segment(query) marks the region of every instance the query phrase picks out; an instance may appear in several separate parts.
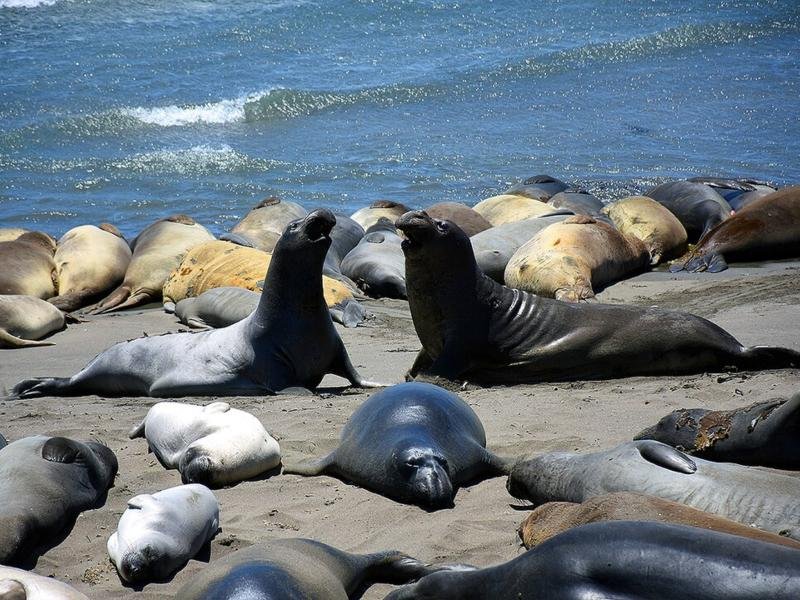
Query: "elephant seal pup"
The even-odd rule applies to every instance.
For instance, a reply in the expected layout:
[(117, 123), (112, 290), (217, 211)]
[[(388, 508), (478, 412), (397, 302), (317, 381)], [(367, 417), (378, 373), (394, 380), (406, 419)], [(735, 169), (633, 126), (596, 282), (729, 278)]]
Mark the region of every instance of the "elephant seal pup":
[(411, 209), (400, 203), (388, 200), (379, 200), (374, 202), (369, 207), (361, 208), (349, 217), (360, 224), (365, 231), (377, 223), (383, 216), (392, 222), (401, 215)]
[(745, 347), (717, 325), (688, 313), (652, 308), (617, 305), (564, 303), (502, 286), (485, 276), (476, 265), (469, 238), (452, 223), (430, 219), (424, 212), (407, 212), (397, 223), (408, 239), (403, 242), (410, 310), (415, 328), (423, 347), (408, 375), (421, 375), (481, 383), (516, 383), (572, 379), (605, 378), (648, 374), (701, 372), (733, 365), (741, 369), (773, 369), (800, 365), (800, 353), (789, 349), (763, 346)]
[(51, 395), (151, 396), (156, 397), (260, 395), (294, 387), (316, 388), (326, 373), (332, 373), (348, 379), (353, 385), (372, 387), (379, 385), (363, 380), (352, 365), (346, 350), (332, 322), (323, 296), (321, 270), (330, 241), (328, 235), (334, 223), (334, 216), (327, 209), (319, 209), (288, 226), (275, 248), (258, 308), (247, 318), (229, 327), (196, 333), (180, 333), (140, 338), (116, 344), (96, 357), (82, 370), (72, 377), (29, 379), (15, 386), (11, 396), (24, 397)]
[(48, 302), (32, 296), (14, 295), (0, 295), (0, 348), (18, 348), (36, 346), (54, 345), (49, 341), (37, 341), (53, 332), (62, 330), (66, 325), (66, 318), (63, 312)]
[(638, 493), (620, 492), (593, 497), (581, 503), (561, 502), (548, 502), (534, 509), (519, 527), (518, 534), (525, 547), (529, 549), (567, 530), (589, 523), (607, 521), (652, 521), (677, 524), (717, 531), (800, 549), (800, 542), (752, 527), (676, 502)]
[(649, 265), (650, 255), (643, 243), (637, 238), (620, 233), (614, 226), (585, 215), (575, 215), (543, 230), (525, 244), (512, 256), (504, 272), (504, 282), (510, 287), (569, 302), (579, 302), (595, 299), (594, 287), (607, 285), (643, 270)]
[(717, 463), (689, 456), (668, 445), (651, 440), (624, 443), (610, 450), (586, 454), (555, 452), (517, 462), (511, 470), (506, 487), (512, 496), (531, 500), (535, 505), (555, 501), (581, 502), (601, 494), (626, 491), (652, 495), (688, 505), (745, 524), (800, 540), (800, 505), (796, 502), (800, 491), (800, 479), (777, 472), (729, 463)]
[(382, 216), (375, 224), (371, 226), (356, 247), (345, 256), (341, 264), (342, 273), (357, 284), (360, 289), (370, 296), (378, 298), (382, 297), (406, 299), (406, 291), (404, 258), (401, 246), (402, 240), (392, 222)]
[(29, 232), (22, 235), (13, 241), (0, 242), (0, 295), (26, 295), (44, 299), (54, 296), (57, 292), (58, 277), (54, 257), (56, 246), (55, 240), (45, 233), (39, 232)]
[(39, 575), (26, 570), (10, 567), (0, 566), (0, 600), (89, 600), (87, 596), (77, 591), (68, 585), (52, 578)]
[(502, 193), (504, 194), (520, 195), (546, 202), (551, 197), (569, 188), (569, 185), (558, 179), (547, 175), (538, 175), (525, 179), (523, 182), (515, 184)]
[(385, 600), (444, 600), (469, 598), (473, 600), (572, 600), (604, 599), (625, 600), (694, 600), (700, 596), (705, 600), (790, 600), (800, 597), (800, 552), (790, 548), (718, 532), (680, 525), (649, 522), (617, 521), (584, 525), (561, 534), (503, 564), (474, 571), (443, 571), (426, 576), (414, 584), (397, 589), (387, 596)]
[(354, 412), (343, 429), (338, 448), (322, 459), (284, 468), (284, 472), (305, 475), (328, 474), (338, 476), (397, 501), (415, 504), (431, 510), (452, 506), (454, 496), (459, 486), (508, 472), (505, 463), (487, 450), (483, 426), (471, 408), (455, 394), (431, 384), (414, 382), (398, 384), (373, 395)]
[(666, 207), (652, 199), (644, 196), (632, 196), (620, 200), (604, 208), (603, 212), (609, 216), (619, 231), (626, 235), (634, 237), (642, 241), (648, 249), (650, 256), (650, 264), (654, 266), (665, 260), (680, 256), (685, 252), (687, 245), (687, 237), (686, 230), (677, 218)]
[(715, 190), (705, 184), (686, 181), (675, 181), (662, 184), (650, 189), (644, 195), (658, 201), (674, 214), (685, 228), (690, 243), (695, 243), (716, 225), (729, 217), (731, 212), (731, 207)]
[(189, 484), (170, 488), (153, 494), (142, 494), (128, 500), (126, 510), (120, 518), (117, 529), (108, 539), (107, 548), (110, 559), (122, 580), (130, 585), (144, 585), (148, 583), (166, 581), (199, 552), (219, 531), (219, 505), (215, 496), (205, 485)]
[(474, 210), (486, 219), (494, 227), (509, 223), (553, 213), (557, 209), (544, 202), (521, 195), (498, 195), (483, 200), (474, 206)]
[(749, 261), (799, 257), (800, 253), (800, 185), (785, 188), (756, 200), (739, 211), (729, 219), (720, 223), (703, 236), (691, 253), (688, 260), (682, 259), (669, 270), (673, 272), (683, 270), (694, 272), (704, 271), (717, 272), (727, 269), (727, 262)]
[(269, 434), (258, 419), (249, 413), (233, 408), (226, 402), (215, 402), (204, 407), (184, 403), (160, 402), (151, 408), (142, 422), (128, 433), (131, 440), (142, 436), (147, 440), (149, 448), (166, 469), (179, 469), (183, 483), (199, 483), (216, 488), (236, 483), (263, 474), (279, 465), (281, 458), (279, 445)]
[(655, 425), (639, 433), (634, 440), (656, 440), (677, 448), (691, 455), (718, 462), (732, 462), (741, 464), (791, 470), (800, 470), (800, 456), (798, 452), (798, 435), (800, 431), (800, 394), (796, 394), (789, 400), (769, 400), (731, 411), (713, 411), (705, 409), (682, 409), (674, 411), (662, 419)]
[(66, 438), (37, 435), (17, 440), (0, 450), (0, 517), (0, 564), (13, 565), (34, 559), (40, 554), (39, 544), (52, 544), (72, 527), (80, 512), (102, 505), (117, 471), (117, 460), (110, 448), (96, 442), (81, 442)]
[(375, 583), (401, 584), (416, 580), (441, 568), (429, 566), (396, 551), (388, 551), (365, 555), (351, 554), (310, 539), (289, 538), (273, 540), (230, 553), (207, 566), (176, 594), (176, 600), (216, 600), (289, 598), (323, 600), (343, 600), (359, 598), (368, 587)]
[(207, 229), (186, 215), (173, 215), (152, 224), (143, 230), (131, 243), (133, 253), (122, 283), (114, 290), (98, 303), (92, 313), (104, 313), (123, 309), (157, 300), (162, 297), (162, 289), (168, 276), (180, 263), (186, 253), (195, 246), (214, 239)]
[(549, 199), (548, 204), (558, 209), (570, 210), (577, 215), (585, 215), (593, 218), (597, 220), (612, 224), (611, 219), (603, 213), (604, 204), (600, 199), (587, 191), (582, 189), (574, 189), (560, 192)]
[(90, 303), (96, 297), (109, 291), (123, 280), (132, 256), (131, 249), (117, 228), (107, 223), (103, 223), (98, 227), (91, 225), (84, 225), (71, 229), (59, 239), (54, 258), (57, 267), (58, 283), (58, 295), (49, 299), (54, 306), (66, 312), (74, 311)]
[[(304, 218), (307, 214), (307, 210), (298, 204), (282, 200), (273, 196), (260, 202), (239, 222), (231, 230), (231, 240), (235, 242), (237, 237), (245, 238), (253, 247), (266, 252), (272, 252), (285, 227), (292, 221)], [(227, 236), (223, 235), (220, 239), (225, 240)]]
[(471, 237), (492, 227), (491, 223), (473, 209), (464, 204), (455, 202), (442, 202), (433, 205), (425, 209), (425, 212), (435, 219), (446, 220), (453, 222), (459, 226), (467, 235)]
[(9, 241), (14, 241), (24, 234), (29, 232), (29, 230), (18, 228), (0, 228), (0, 242)]
[(519, 248), (535, 236), (538, 232), (552, 224), (561, 222), (574, 213), (570, 211), (559, 211), (551, 214), (504, 224), (490, 229), (471, 237), (470, 240), (477, 264), (483, 273), (498, 282), (503, 283), (505, 269), (510, 259)]

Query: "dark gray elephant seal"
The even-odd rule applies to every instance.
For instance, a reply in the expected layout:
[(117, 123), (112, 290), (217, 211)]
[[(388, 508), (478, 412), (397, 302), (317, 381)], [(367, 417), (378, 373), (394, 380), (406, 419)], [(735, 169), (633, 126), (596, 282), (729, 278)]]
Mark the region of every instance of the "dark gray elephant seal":
[(336, 215), (336, 224), (330, 233), (331, 245), (326, 255), (323, 267), (323, 274), (343, 282), (350, 286), (353, 292), (359, 291), (357, 285), (341, 272), (341, 263), (345, 256), (358, 244), (366, 233), (359, 223), (349, 217), (341, 215)]
[(289, 223), (295, 220), (304, 218), (307, 213), (306, 209), (295, 203), (282, 200), (274, 195), (261, 201), (255, 206), (232, 228), (230, 233), (221, 235), (220, 239), (253, 247), (266, 252), (272, 252), (282, 232)]
[(0, 449), (4, 448), (8, 443), (4, 436), (1, 433), (0, 435)]
[(385, 217), (381, 217), (376, 223), (368, 228), (367, 232), (355, 248), (350, 251), (341, 262), (342, 273), (356, 283), (360, 289), (370, 296), (406, 299), (405, 269), (403, 253), (401, 248), (402, 238), (398, 235), (394, 224)]
[(424, 212), (408, 212), (397, 221), (407, 238), (404, 244), (409, 304), (414, 325), (423, 347), (408, 376), (424, 375), (483, 383), (516, 383), (571, 379), (606, 378), (646, 374), (704, 372), (732, 365), (742, 369), (761, 369), (800, 366), (800, 353), (791, 349), (758, 346), (745, 347), (724, 330), (709, 321), (687, 313), (653, 308), (598, 304), (576, 306), (508, 288), (485, 276), (476, 265), (469, 238), (452, 223), (430, 219)]
[(61, 437), (51, 437), (38, 435), (17, 440), (0, 450), (0, 565), (27, 564), (38, 557), (43, 545), (53, 547), (72, 526), (80, 512), (99, 506), (104, 502), (107, 490), (112, 486), (118, 467), (116, 458), (110, 449), (97, 442), (81, 442)]
[(689, 242), (694, 243), (715, 226), (729, 217), (731, 213), (731, 208), (724, 198), (708, 185), (687, 181), (675, 181), (662, 184), (648, 190), (644, 195), (658, 201), (673, 213), (685, 228), (687, 233)]
[(745, 206), (764, 196), (777, 191), (777, 188), (766, 182), (750, 178), (742, 178), (738, 179), (711, 177), (692, 177), (687, 181), (705, 184), (717, 191), (728, 203), (734, 211), (738, 211)]
[(334, 223), (334, 215), (326, 209), (318, 209), (302, 220), (289, 224), (275, 248), (258, 308), (247, 318), (229, 327), (196, 333), (181, 333), (141, 338), (117, 344), (100, 354), (81, 371), (72, 377), (29, 379), (16, 385), (11, 395), (23, 398), (47, 395), (153, 396), (160, 397), (254, 395), (280, 391), (288, 387), (316, 388), (327, 372), (347, 378), (352, 384), (368, 387), (377, 385), (362, 379), (352, 366), (346, 350), (332, 323), (323, 295), (321, 269), (330, 241), (328, 235)]
[(605, 206), (601, 200), (584, 189), (573, 189), (560, 192), (549, 199), (547, 203), (558, 209), (569, 210), (576, 214), (586, 215), (609, 224), (614, 225), (609, 217), (602, 212)]
[(358, 598), (365, 589), (375, 583), (387, 583), (398, 584), (412, 581), (438, 570), (396, 551), (389, 551), (363, 555), (351, 554), (316, 541), (305, 539), (278, 539), (237, 551), (213, 562), (193, 577), (192, 581), (178, 591), (175, 600), (252, 600), (285, 599), (343, 600)]
[(546, 201), (553, 196), (569, 188), (569, 185), (558, 179), (547, 175), (537, 175), (526, 179), (522, 182), (513, 185), (503, 192), (503, 194), (516, 195), (520, 195), (539, 200)]
[(517, 498), (530, 500), (536, 505), (554, 501), (581, 502), (598, 495), (626, 491), (651, 495), (681, 503), (749, 525), (800, 540), (800, 479), (773, 471), (730, 463), (719, 463), (689, 456), (668, 445), (651, 440), (624, 443), (610, 450), (586, 454), (554, 452), (517, 462), (511, 470), (507, 483), (508, 493)]
[(451, 506), (458, 487), (467, 483), (508, 472), (505, 463), (487, 450), (483, 426), (477, 416), (467, 404), (456, 395), (434, 385), (416, 382), (399, 384), (374, 394), (353, 413), (341, 434), (339, 447), (324, 458), (284, 468), (284, 472), (306, 475), (330, 474), (338, 476), (395, 500), (419, 505), (430, 510)]
[(692, 455), (709, 460), (800, 471), (800, 394), (796, 394), (789, 400), (768, 400), (730, 411), (713, 411), (706, 409), (682, 409), (674, 411), (660, 420), (657, 424), (639, 433), (634, 440), (655, 440), (668, 444)]
[(561, 534), (508, 562), (481, 570), (440, 572), (425, 577), (415, 584), (398, 589), (387, 596), (385, 600), (584, 600), (595, 599), (612, 600), (741, 600), (788, 600), (800, 597), (800, 552), (794, 549), (728, 534), (680, 525), (631, 521), (616, 521), (584, 525)]

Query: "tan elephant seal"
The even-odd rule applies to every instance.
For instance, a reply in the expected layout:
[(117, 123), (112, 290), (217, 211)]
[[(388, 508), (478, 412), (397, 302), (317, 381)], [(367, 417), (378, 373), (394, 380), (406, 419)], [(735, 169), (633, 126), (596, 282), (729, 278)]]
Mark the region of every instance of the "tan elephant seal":
[(102, 300), (92, 312), (101, 313), (114, 311), (161, 299), (163, 286), (168, 276), (181, 262), (186, 253), (195, 246), (214, 239), (213, 235), (204, 227), (185, 215), (173, 215), (152, 224), (143, 230), (131, 244), (133, 254), (125, 274), (123, 283)]
[(13, 241), (17, 239), (22, 235), (29, 232), (29, 230), (18, 228), (0, 228), (0, 242), (7, 241)]
[(55, 295), (57, 291), (57, 276), (56, 265), (53, 258), (56, 247), (55, 240), (47, 234), (40, 232), (28, 232), (13, 241), (0, 242), (0, 294), (7, 294), (28, 295), (43, 299), (49, 298)]
[(650, 265), (657, 265), (663, 260), (667, 260), (681, 255), (685, 252), (687, 245), (687, 234), (684, 227), (674, 214), (661, 204), (652, 199), (645, 196), (631, 196), (620, 200), (604, 208), (602, 212), (609, 216), (619, 231), (642, 241), (650, 252)]
[(132, 253), (128, 244), (115, 226), (103, 222), (99, 227), (92, 225), (84, 225), (71, 229), (59, 239), (54, 259), (56, 263), (58, 278), (58, 295), (48, 300), (60, 310), (69, 312), (90, 304), (94, 298), (108, 292), (122, 281), (130, 262)]
[(470, 237), (491, 228), (493, 225), (473, 209), (464, 204), (455, 202), (441, 202), (428, 207), (425, 211), (431, 218), (451, 221), (457, 225)]
[(507, 223), (519, 221), (556, 212), (556, 208), (544, 202), (523, 195), (501, 194), (483, 200), (474, 206), (474, 210), (482, 216), (495, 227)]
[(48, 302), (32, 296), (18, 295), (0, 295), (0, 348), (16, 348), (34, 346), (53, 345), (48, 341), (36, 341), (55, 331), (62, 330), (65, 326), (65, 316), (63, 312)]
[(26, 570), (13, 567), (0, 566), (0, 600), (89, 600), (88, 597), (69, 586), (51, 577), (42, 576)]
[(593, 287), (605, 285), (648, 267), (650, 259), (649, 251), (641, 241), (621, 233), (612, 226), (584, 215), (576, 215), (542, 230), (514, 254), (506, 267), (504, 279), (507, 286), (564, 301), (577, 302), (593, 299), (595, 295)]
[[(209, 290), (222, 287), (238, 287), (253, 291), (261, 292), (264, 284), (264, 274), (271, 261), (271, 255), (263, 251), (220, 240), (213, 240), (199, 245), (189, 250), (181, 262), (168, 276), (163, 287), (163, 299), (165, 306), (169, 308), (183, 299), (197, 297)], [(347, 300), (353, 299), (353, 294), (343, 282), (322, 275), (324, 300), (329, 307), (343, 303)]]
[(650, 521), (679, 524), (707, 529), (800, 549), (800, 542), (780, 535), (745, 525), (717, 515), (680, 503), (654, 496), (629, 492), (621, 492), (596, 496), (581, 503), (563, 502), (548, 502), (538, 507), (523, 521), (518, 530), (518, 534), (525, 547), (529, 549), (565, 531), (585, 524), (604, 521)]
[(298, 204), (280, 199), (273, 196), (260, 202), (238, 223), (231, 230), (230, 234), (222, 235), (221, 239), (227, 240), (248, 245), (266, 252), (272, 251), (286, 226), (292, 221), (305, 217), (307, 213), (306, 209)]
[(375, 224), (383, 217), (389, 219), (392, 223), (400, 216), (411, 209), (400, 203), (388, 200), (380, 200), (373, 202), (369, 207), (361, 208), (349, 217), (360, 224), (365, 231)]

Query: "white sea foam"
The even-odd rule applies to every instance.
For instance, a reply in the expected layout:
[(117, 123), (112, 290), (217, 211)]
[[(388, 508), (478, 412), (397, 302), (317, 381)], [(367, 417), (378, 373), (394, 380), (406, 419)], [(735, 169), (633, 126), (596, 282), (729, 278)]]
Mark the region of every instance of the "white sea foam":
[(245, 121), (245, 104), (261, 96), (263, 94), (254, 94), (207, 104), (190, 106), (182, 106), (172, 105), (164, 107), (148, 108), (137, 107), (123, 110), (124, 114), (135, 118), (143, 123), (168, 127), (183, 126), (195, 124), (221, 124)]
[(0, 8), (34, 8), (40, 6), (49, 6), (55, 4), (59, 0), (0, 0)]
[(238, 152), (226, 144), (214, 146), (204, 144), (182, 149), (164, 149), (140, 154), (112, 163), (112, 167), (119, 170), (148, 174), (167, 174), (198, 175), (241, 172), (248, 170), (268, 170), (272, 164), (269, 160), (254, 158)]

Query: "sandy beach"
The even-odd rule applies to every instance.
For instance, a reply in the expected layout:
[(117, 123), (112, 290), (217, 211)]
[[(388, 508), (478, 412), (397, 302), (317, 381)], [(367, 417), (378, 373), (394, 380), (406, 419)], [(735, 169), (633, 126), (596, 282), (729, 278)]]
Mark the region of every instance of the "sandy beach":
[[(395, 548), (428, 562), (462, 562), (484, 567), (513, 558), (522, 551), (515, 530), (527, 513), (506, 491), (503, 476), (458, 491), (454, 508), (430, 513), (416, 507), (401, 504), (327, 476), (307, 478), (291, 475), (275, 475), (215, 491), (220, 502), (222, 530), (211, 544), (210, 561), (257, 542), (280, 537), (308, 537), (357, 553)], [(729, 409), (798, 392), (800, 369), (756, 372), (708, 373), (678, 377), (650, 377), (469, 389), (461, 394), (483, 421), (490, 449), (502, 456), (514, 457), (556, 450), (592, 451), (620, 444), (677, 407)], [(170, 598), (207, 563), (194, 559), (167, 584), (150, 584), (139, 592), (123, 586), (108, 558), (105, 545), (130, 497), (180, 484), (179, 472), (163, 470), (142, 439), (129, 440), (126, 433), (141, 420), (154, 401), (146, 398), (103, 399), (93, 396), (0, 402), (0, 432), (11, 441), (36, 433), (102, 440), (117, 454), (120, 472), (104, 506), (82, 514), (66, 540), (40, 557), (34, 571), (69, 583), (92, 598)], [(650, 272), (614, 285), (597, 295), (601, 302), (634, 304), (684, 310), (709, 318), (747, 345), (766, 344), (800, 349), (800, 261), (756, 265), (737, 266), (719, 274)], [(33, 376), (64, 376), (74, 373), (99, 352), (118, 341), (185, 329), (157, 305), (142, 309), (87, 319), (51, 337), (56, 346), (18, 350), (0, 350), (0, 392), (7, 391), (19, 380)], [(347, 418), (370, 393), (342, 388), (345, 381), (329, 375), (315, 396), (237, 397), (227, 401), (256, 415), (280, 443), (285, 461), (320, 455), (332, 449)], [(374, 316), (357, 329), (338, 329), (356, 366), (368, 379), (400, 383), (420, 346), (405, 301), (368, 301), (366, 306)], [(364, 598), (383, 598), (390, 586), (372, 586)], [(209, 403), (212, 398), (187, 398), (186, 402)]]

